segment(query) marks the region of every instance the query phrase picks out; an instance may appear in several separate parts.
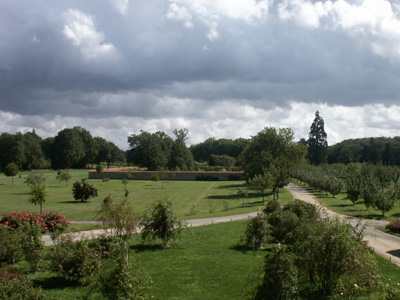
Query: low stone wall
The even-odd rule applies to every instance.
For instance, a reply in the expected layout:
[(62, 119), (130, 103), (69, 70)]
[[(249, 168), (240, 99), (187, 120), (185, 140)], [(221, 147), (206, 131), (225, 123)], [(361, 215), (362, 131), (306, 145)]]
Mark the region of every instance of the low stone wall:
[(197, 171), (175, 171), (177, 172), (169, 171), (130, 171), (129, 173), (125, 171), (105, 170), (103, 173), (99, 174), (94, 170), (89, 171), (89, 179), (101, 179), (105, 178), (116, 179), (139, 180), (151, 180), (153, 175), (156, 174), (160, 175), (160, 181), (164, 175), (164, 180), (191, 181), (199, 180), (202, 181), (223, 181), (240, 180), (244, 180), (244, 172), (221, 172), (207, 171), (203, 172)]

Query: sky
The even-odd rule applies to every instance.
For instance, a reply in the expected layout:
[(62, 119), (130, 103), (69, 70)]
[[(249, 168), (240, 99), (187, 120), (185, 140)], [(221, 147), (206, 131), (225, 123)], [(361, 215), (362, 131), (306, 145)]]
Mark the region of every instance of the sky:
[(400, 136), (400, 0), (335, 0), (331, 1), (287, 0), (109, 0), (84, 1), (0, 0), (0, 131), (12, 133), (35, 130), (43, 138), (56, 135), (61, 129), (79, 126), (116, 144), (124, 150), (128, 148), (127, 137), (142, 130), (150, 132), (163, 131), (173, 137), (173, 129), (188, 128), (190, 144), (197, 144), (211, 137), (235, 139), (253, 137), (265, 127), (292, 127), (296, 140), (307, 137), (317, 109), (324, 120), (329, 145), (351, 138)]

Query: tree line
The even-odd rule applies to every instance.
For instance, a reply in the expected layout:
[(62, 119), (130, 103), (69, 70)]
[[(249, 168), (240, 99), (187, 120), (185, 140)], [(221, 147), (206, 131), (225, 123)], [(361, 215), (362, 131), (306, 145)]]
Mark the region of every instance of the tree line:
[(115, 163), (125, 164), (125, 153), (112, 142), (108, 141), (101, 137), (93, 137), (90, 132), (83, 128), (78, 127), (62, 129), (56, 136), (43, 139), (36, 134), (35, 130), (23, 134), (19, 132), (15, 134), (3, 133), (0, 136), (0, 170), (4, 171), (7, 165), (13, 163), (17, 165), (20, 170), (45, 169), (49, 168), (58, 169), (65, 169), (84, 168), (89, 164), (107, 163), (109, 165)]

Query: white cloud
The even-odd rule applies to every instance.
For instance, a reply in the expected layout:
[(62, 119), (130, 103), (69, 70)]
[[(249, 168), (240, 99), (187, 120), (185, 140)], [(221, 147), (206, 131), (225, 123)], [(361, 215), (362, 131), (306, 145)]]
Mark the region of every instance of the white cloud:
[(291, 20), (301, 25), (314, 28), (324, 25), (323, 29), (334, 30), (340, 29), (345, 31), (350, 35), (369, 45), (376, 54), (386, 57), (390, 57), (400, 59), (400, 20), (398, 14), (398, 6), (386, 0), (370, 0), (358, 1), (352, 4), (343, 0), (320, 2), (312, 2), (308, 0), (284, 0), (278, 7), (279, 18), (287, 21)]
[(183, 22), (184, 26), (187, 28), (191, 28), (193, 27), (192, 18), (191, 14), (189, 13), (185, 7), (180, 7), (175, 3), (171, 3), (167, 14), (167, 19), (172, 19)]
[(93, 17), (75, 9), (69, 9), (62, 14), (66, 22), (63, 32), (66, 37), (72, 41), (73, 45), (80, 49), (82, 54), (85, 59), (89, 60), (106, 57), (115, 57), (117, 54), (115, 47), (110, 43), (105, 42), (105, 37), (102, 31), (97, 31), (94, 22)]
[(109, 0), (112, 5), (114, 5), (115, 9), (122, 15), (127, 15), (127, 13), (129, 9), (129, 4), (130, 0)]

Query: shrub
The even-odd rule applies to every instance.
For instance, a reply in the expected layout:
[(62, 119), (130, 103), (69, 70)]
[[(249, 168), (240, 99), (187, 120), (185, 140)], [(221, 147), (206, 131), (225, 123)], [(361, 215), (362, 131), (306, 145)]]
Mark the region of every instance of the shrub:
[(36, 272), (43, 257), (44, 243), (41, 239), (42, 228), (34, 223), (31, 225), (26, 225), (20, 228), (23, 232), (23, 239), (21, 243), (21, 247), (26, 260), (30, 266), (32, 272)]
[(0, 226), (0, 262), (4, 262), (10, 264), (17, 262), (22, 256), (22, 251), (21, 244), (23, 237), (19, 230), (15, 230), (7, 226)]
[(144, 214), (142, 223), (140, 224), (143, 226), (142, 233), (142, 239), (145, 240), (159, 238), (162, 240), (164, 248), (168, 248), (170, 240), (178, 240), (181, 236), (182, 223), (175, 214), (172, 206), (172, 202), (165, 200), (161, 200), (153, 203), (150, 209)]
[(264, 211), (266, 214), (270, 214), (280, 210), (281, 208), (279, 203), (278, 200), (274, 199), (275, 200), (270, 200), (268, 201), (264, 210)]
[(319, 216), (319, 212), (315, 205), (301, 201), (297, 199), (293, 199), (295, 200), (291, 202), (284, 206), (284, 211), (290, 211), (294, 213), (300, 218), (304, 218), (308, 220), (314, 221), (318, 220)]
[(270, 227), (267, 218), (264, 213), (258, 213), (256, 217), (249, 220), (246, 229), (244, 236), (242, 239), (243, 244), (247, 247), (254, 249), (259, 249), (267, 244), (269, 239), (270, 231)]
[(106, 262), (103, 266), (95, 283), (92, 285), (91, 292), (92, 299), (96, 299), (100, 298), (96, 294), (100, 292), (106, 299), (125, 300), (125, 299), (140, 300), (151, 299), (149, 292), (151, 288), (151, 280), (147, 273), (143, 270), (136, 260), (130, 259), (128, 256), (128, 251), (126, 243), (120, 250), (120, 252), (116, 259)]
[(48, 231), (52, 232), (59, 231), (63, 231), (70, 223), (64, 216), (57, 212), (47, 212), (42, 214), (38, 214), (32, 213), (28, 210), (27, 212), (22, 211), (18, 212), (12, 212), (4, 215), (0, 220), (0, 226), (5, 225), (12, 228), (16, 229), (24, 225), (29, 225), (36, 224), (42, 226), (42, 232)]
[(262, 284), (258, 288), (255, 298), (255, 300), (271, 299), (278, 300), (295, 300), (299, 299), (298, 271), (295, 265), (296, 257), (285, 248), (287, 247), (277, 247), (267, 254), (265, 264), (264, 271), (265, 271)]
[(359, 234), (355, 234), (354, 230), (350, 225), (337, 221), (306, 222), (301, 225), (298, 231), (298, 238), (293, 248), (299, 259), (298, 263), (303, 275), (308, 281), (313, 283), (319, 296), (329, 296), (333, 294), (340, 288), (346, 290), (348, 294), (358, 292), (354, 289), (362, 288), (371, 291), (377, 287), (378, 279), (378, 274), (375, 261), (369, 253), (367, 248), (361, 240)]
[(7, 265), (0, 265), (0, 299), (19, 300), (44, 300), (45, 298), (40, 289), (35, 289), (31, 280), (22, 272), (10, 267)]
[(73, 193), (74, 199), (78, 201), (79, 200), (82, 202), (86, 202), (88, 199), (93, 198), (98, 196), (98, 190), (92, 185), (88, 183), (87, 183), (86, 179), (81, 179), (81, 182), (77, 181), (73, 184)]
[(117, 256), (123, 244), (123, 240), (120, 238), (116, 236), (109, 236), (103, 235), (98, 238), (93, 240), (89, 243), (89, 247), (94, 250), (96, 256), (97, 256), (101, 258), (113, 258)]
[(397, 219), (393, 221), (386, 225), (386, 228), (392, 232), (396, 233), (400, 233), (400, 219)]
[(100, 263), (98, 256), (94, 250), (88, 246), (87, 240), (73, 241), (71, 235), (63, 235), (58, 238), (55, 246), (51, 250), (49, 255), (50, 261), (50, 267), (52, 271), (57, 272), (60, 277), (68, 281), (84, 284), (87, 280), (89, 276), (93, 275), (99, 268)]
[(271, 226), (271, 234), (275, 240), (279, 242), (292, 243), (296, 235), (296, 230), (300, 222), (300, 221), (296, 214), (290, 211), (286, 210), (287, 211), (277, 211), (273, 213), (268, 216), (268, 222)]
[(129, 202), (125, 199), (121, 201), (115, 202), (112, 199), (110, 194), (103, 201), (100, 212), (100, 217), (103, 223), (109, 227), (112, 233), (117, 236), (127, 238), (134, 234), (138, 223), (136, 215), (133, 210)]

